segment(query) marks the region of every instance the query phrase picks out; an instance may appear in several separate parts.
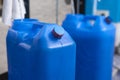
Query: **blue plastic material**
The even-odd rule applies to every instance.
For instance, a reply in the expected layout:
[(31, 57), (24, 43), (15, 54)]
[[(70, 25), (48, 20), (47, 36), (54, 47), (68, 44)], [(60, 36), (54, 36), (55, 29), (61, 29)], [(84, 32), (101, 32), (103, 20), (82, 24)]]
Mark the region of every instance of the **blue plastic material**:
[[(76, 53), (76, 46), (74, 41), (73, 40), (65, 30), (57, 25), (53, 24), (41, 23), (37, 21), (36, 23), (36, 21), (24, 20), (22, 23), (19, 20), (16, 24), (16, 21), (14, 21), (13, 27), (9, 29), (7, 36), (7, 44), (8, 62), (8, 68), (9, 80), (75, 80), (75, 71)], [(56, 34), (54, 34), (54, 31), (61, 36), (60, 38), (56, 37)], [(19, 25), (15, 25), (18, 23), (19, 23)], [(29, 23), (27, 22), (29, 21)]]
[(22, 31), (26, 31), (30, 29), (30, 28), (27, 27), (32, 27), (34, 23), (37, 23), (39, 21), (36, 19), (22, 19), (24, 20), (20, 19), (17, 19), (13, 21), (12, 29)]
[[(112, 66), (114, 50), (115, 34), (115, 28), (113, 24), (111, 22), (109, 18), (106, 18), (102, 16), (84, 16), (84, 18), (81, 18), (79, 22), (77, 20), (76, 22), (76, 17), (70, 20), (71, 19), (68, 19), (70, 15), (69, 14), (65, 20), (64, 19), (63, 26), (68, 33), (72, 36), (75, 41), (77, 46), (76, 63), (76, 80), (112, 80)], [(73, 16), (72, 14), (71, 16)]]
[[(70, 23), (68, 25), (71, 24), (69, 25), (73, 25), (73, 23), (75, 27), (76, 25), (80, 24), (80, 21), (82, 21), (84, 17), (83, 15), (75, 14), (68, 14), (64, 22), (64, 23), (68, 22), (66, 23)], [(64, 24), (66, 25), (68, 24), (66, 24)], [(69, 28), (70, 27), (68, 27), (68, 28)]]

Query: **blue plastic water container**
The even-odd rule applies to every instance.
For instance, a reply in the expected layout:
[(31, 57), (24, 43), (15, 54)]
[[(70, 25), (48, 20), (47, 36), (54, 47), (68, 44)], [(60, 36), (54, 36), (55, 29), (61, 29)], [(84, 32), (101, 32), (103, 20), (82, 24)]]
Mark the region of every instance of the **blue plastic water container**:
[[(7, 36), (7, 45), (8, 63), (8, 68), (9, 80), (75, 80), (75, 71), (76, 53), (76, 47), (75, 43), (71, 37), (69, 35), (63, 28), (59, 26), (54, 24), (50, 24), (37, 22), (37, 23), (30, 20), (24, 20), (23, 23), (19, 23), (19, 21), (18, 20), (19, 25), (14, 25), (15, 24), (17, 24), (16, 21), (15, 21), (12, 28), (9, 29)], [(25, 25), (23, 26), (18, 26), (20, 25)], [(26, 25), (27, 23), (27, 27)]]
[[(77, 22), (69, 22), (69, 20), (67, 18), (70, 16), (67, 16), (63, 23), (63, 26), (73, 38), (75, 41), (77, 46), (76, 63), (76, 80), (112, 80), (112, 66), (114, 51), (115, 33), (115, 28), (110, 19), (111, 18), (106, 18), (102, 16), (85, 16), (84, 18), (80, 18), (82, 19), (79, 23), (75, 20)], [(74, 25), (72, 25), (76, 23), (78, 24)]]

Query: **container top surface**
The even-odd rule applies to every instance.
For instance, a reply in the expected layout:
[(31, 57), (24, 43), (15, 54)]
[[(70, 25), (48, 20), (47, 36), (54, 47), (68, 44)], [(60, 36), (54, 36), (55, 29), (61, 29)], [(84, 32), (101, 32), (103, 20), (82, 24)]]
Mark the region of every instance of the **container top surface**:
[(79, 20), (79, 21), (83, 19), (85, 17), (81, 14), (67, 14), (66, 19), (66, 20), (70, 21), (68, 20)]
[[(95, 16), (89, 15), (82, 17), (78, 17), (78, 15), (74, 16), (72, 15), (72, 17), (70, 20), (69, 18), (70, 15), (71, 16), (70, 14), (69, 16), (66, 17), (66, 18), (63, 23), (63, 25), (64, 29), (66, 25), (67, 30), (68, 28), (75, 29), (84, 29), (89, 30), (87, 29), (94, 30), (99, 31), (99, 30), (103, 31), (110, 30), (114, 30), (115, 28), (115, 26), (114, 26), (110, 17), (99, 16)], [(77, 20), (79, 19), (76, 19), (76, 17), (81, 19)]]
[[(27, 23), (22, 24), (22, 22), (20, 25), (16, 26), (15, 25), (13, 29), (13, 26), (8, 32), (8, 36), (7, 36), (8, 38), (7, 39), (12, 41), (14, 43), (18, 43), (16, 44), (23, 43), (30, 45), (37, 45), (41, 47), (44, 47), (53, 48), (67, 46), (71, 45), (75, 45), (74, 41), (73, 40), (69, 35), (62, 27), (55, 24), (51, 24), (38, 22), (34, 22), (36, 23), (31, 23), (27, 25), (25, 24)], [(21, 30), (21, 28), (24, 24), (24, 26)], [(15, 29), (16, 27), (18, 28), (16, 29)], [(17, 27), (19, 26), (21, 27)], [(54, 30), (54, 34), (53, 32)]]
[(15, 19), (13, 22), (12, 29), (20, 31), (25, 31), (30, 29), (31, 27), (32, 29), (32, 25), (37, 22), (39, 21), (36, 19)]

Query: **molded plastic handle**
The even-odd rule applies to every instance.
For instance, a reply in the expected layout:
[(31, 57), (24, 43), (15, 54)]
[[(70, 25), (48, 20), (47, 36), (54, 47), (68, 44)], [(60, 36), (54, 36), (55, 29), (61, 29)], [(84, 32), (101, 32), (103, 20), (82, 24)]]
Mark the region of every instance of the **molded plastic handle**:
[(47, 23), (37, 22), (35, 23), (34, 23), (32, 28), (33, 30), (39, 28), (41, 28)]
[(16, 19), (12, 22), (14, 23), (18, 23), (23, 22), (28, 23), (26, 22), (31, 23), (38, 22), (38, 20), (36, 19)]
[(31, 45), (24, 43), (19, 43), (18, 46), (28, 51), (30, 51), (31, 47)]
[(12, 29), (22, 31), (26, 31), (32, 28), (32, 25), (37, 22), (39, 21), (36, 19), (22, 19), (24, 20), (20, 19), (17, 19), (13, 21), (13, 24)]
[(88, 23), (89, 25), (94, 26), (96, 24), (100, 24), (102, 20), (102, 16), (96, 16), (92, 15), (88, 15), (84, 17), (84, 21)]
[(84, 19), (87, 20), (95, 20), (99, 17), (97, 16), (95, 16), (91, 15), (93, 16), (87, 15), (87, 17), (86, 15)]
[(102, 18), (102, 16), (85, 16), (84, 20), (85, 18), (85, 21), (94, 20), (94, 21), (98, 20), (100, 23), (101, 20), (107, 22), (105, 23), (109, 24), (113, 21), (112, 20), (109, 16), (105, 18), (106, 17)]

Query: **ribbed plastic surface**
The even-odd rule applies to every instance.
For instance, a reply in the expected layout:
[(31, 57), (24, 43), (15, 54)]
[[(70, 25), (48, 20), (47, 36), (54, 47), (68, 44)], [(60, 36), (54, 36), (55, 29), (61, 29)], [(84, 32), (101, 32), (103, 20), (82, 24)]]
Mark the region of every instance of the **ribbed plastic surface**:
[[(76, 21), (76, 17), (72, 19), (68, 19), (70, 15), (69, 15), (68, 15), (66, 19), (64, 20), (63, 25), (63, 26), (73, 38), (75, 41), (77, 46), (76, 63), (76, 80), (112, 80), (112, 66), (114, 50), (115, 34), (115, 28), (113, 24), (111, 22), (109, 18), (106, 18), (102, 16), (89, 16), (81, 17), (82, 21), (81, 19), (78, 23), (78, 21)], [(71, 15), (72, 16), (74, 17), (76, 15)]]
[[(7, 37), (7, 47), (8, 59), (8, 63), (9, 73), (8, 71), (9, 76), (9, 80), (74, 80), (75, 78), (75, 70), (76, 52), (76, 46), (74, 42), (67, 32), (61, 27), (60, 27), (57, 25), (53, 24), (41, 23), (37, 21), (33, 22), (24, 20), (23, 23), (19, 23), (19, 25), (15, 25), (14, 24), (16, 24), (16, 22), (12, 25), (14, 25), (8, 32)], [(53, 34), (53, 29), (56, 32), (54, 33)], [(58, 38), (59, 34), (61, 36)], [(57, 37), (54, 35), (58, 35)], [(24, 23), (24, 27), (23, 25)]]

